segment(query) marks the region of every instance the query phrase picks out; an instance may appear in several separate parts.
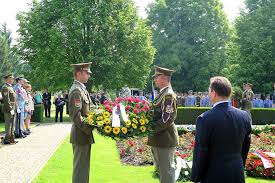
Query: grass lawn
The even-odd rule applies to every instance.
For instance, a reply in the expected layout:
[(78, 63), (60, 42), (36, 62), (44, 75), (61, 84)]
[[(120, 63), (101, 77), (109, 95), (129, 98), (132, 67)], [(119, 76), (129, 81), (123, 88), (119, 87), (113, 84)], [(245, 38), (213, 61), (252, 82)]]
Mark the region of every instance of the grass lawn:
[[(118, 154), (115, 143), (114, 141), (103, 137), (95, 133), (96, 144), (92, 145), (92, 156), (91, 163), (90, 182), (97, 183), (159, 183), (158, 179), (154, 178), (153, 176), (154, 166), (142, 166), (138, 167), (132, 166), (122, 166), (120, 163)], [(70, 183), (72, 174), (72, 148), (70, 143), (69, 145), (69, 138), (66, 138), (65, 142), (61, 145), (33, 182), (34, 183)], [(266, 180), (251, 178), (247, 178), (246, 181), (248, 183), (275, 183), (275, 180)]]
[[(5, 131), (5, 123), (0, 123), (0, 133)], [(31, 128), (37, 124), (35, 123), (31, 123)]]

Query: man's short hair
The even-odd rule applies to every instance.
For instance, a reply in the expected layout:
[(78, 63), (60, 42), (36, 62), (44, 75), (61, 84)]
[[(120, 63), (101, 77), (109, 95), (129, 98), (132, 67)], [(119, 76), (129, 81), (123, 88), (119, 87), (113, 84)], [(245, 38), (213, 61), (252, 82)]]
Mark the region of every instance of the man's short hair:
[(219, 76), (215, 76), (217, 77), (212, 77), (210, 80), (210, 89), (215, 91), (219, 96), (225, 97), (229, 97), (231, 95), (232, 87), (230, 81), (225, 77)]

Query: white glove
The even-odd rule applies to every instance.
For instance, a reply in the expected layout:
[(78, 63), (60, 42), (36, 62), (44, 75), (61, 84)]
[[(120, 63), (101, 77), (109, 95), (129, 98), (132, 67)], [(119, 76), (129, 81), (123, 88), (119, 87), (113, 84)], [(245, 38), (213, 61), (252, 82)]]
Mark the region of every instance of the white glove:
[(21, 113), (21, 111), (19, 107), (17, 107), (17, 113)]
[(11, 115), (14, 115), (14, 110), (12, 110), (10, 111)]

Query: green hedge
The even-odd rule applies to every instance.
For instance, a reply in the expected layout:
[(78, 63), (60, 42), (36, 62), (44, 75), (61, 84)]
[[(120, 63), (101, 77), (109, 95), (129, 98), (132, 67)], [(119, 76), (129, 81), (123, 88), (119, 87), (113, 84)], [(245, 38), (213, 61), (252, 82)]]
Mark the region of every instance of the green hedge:
[[(44, 112), (43, 105), (41, 104), (37, 105), (35, 105), (34, 108), (34, 112), (31, 120), (33, 121), (31, 122), (43, 122), (43, 114)], [(4, 118), (3, 109), (2, 111), (3, 104), (0, 104), (0, 122), (4, 122)]]
[[(176, 124), (182, 125), (183, 124), (196, 124), (196, 120), (198, 116), (212, 108), (206, 107), (178, 107), (178, 115), (176, 120)], [(252, 120), (253, 125), (260, 125), (271, 124), (275, 124), (275, 109), (273, 108), (256, 108), (251, 110)]]
[(43, 118), (44, 114), (43, 116), (44, 112), (44, 108), (42, 104), (36, 104), (38, 105), (34, 105), (34, 110), (31, 120), (33, 122), (43, 122)]

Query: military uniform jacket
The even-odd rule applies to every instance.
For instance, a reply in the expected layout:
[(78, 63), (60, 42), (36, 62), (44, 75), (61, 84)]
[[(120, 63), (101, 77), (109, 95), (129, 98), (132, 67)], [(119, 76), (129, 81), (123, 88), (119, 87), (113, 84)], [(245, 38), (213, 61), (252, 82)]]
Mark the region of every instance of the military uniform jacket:
[(252, 107), (252, 101), (254, 97), (254, 94), (252, 90), (250, 88), (249, 90), (245, 90), (243, 93), (242, 98), (242, 108), (245, 109), (251, 109)]
[(82, 86), (80, 82), (76, 81), (75, 80), (69, 92), (69, 103), (68, 101), (69, 114), (73, 122), (72, 128), (71, 131), (70, 142), (73, 144), (85, 145), (86, 144), (93, 144), (94, 140), (92, 132), (92, 127), (88, 125), (83, 122), (83, 117), (87, 117), (87, 115), (90, 110), (92, 103), (91, 105), (91, 100), (88, 92), (84, 86)]
[(6, 83), (5, 83), (2, 88), (1, 91), (3, 99), (3, 112), (7, 113), (11, 112), (11, 111), (16, 109), (16, 94), (12, 86)]
[(175, 120), (177, 115), (176, 96), (171, 87), (167, 87), (159, 93), (159, 94), (153, 102), (153, 133), (152, 135), (148, 137), (148, 145), (156, 147), (162, 147), (166, 148), (173, 147), (177, 146), (179, 142), (178, 137), (178, 133), (176, 127), (174, 123)]

